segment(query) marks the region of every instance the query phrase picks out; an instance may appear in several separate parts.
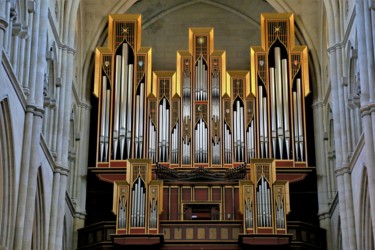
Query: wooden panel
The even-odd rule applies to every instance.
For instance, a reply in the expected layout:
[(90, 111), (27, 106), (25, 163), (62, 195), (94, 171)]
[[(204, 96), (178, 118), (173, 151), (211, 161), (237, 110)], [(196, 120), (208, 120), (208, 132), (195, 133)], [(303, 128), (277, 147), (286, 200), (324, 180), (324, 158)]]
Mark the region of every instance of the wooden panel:
[(233, 211), (235, 214), (235, 219), (239, 220), (242, 219), (239, 212), (239, 188), (237, 187), (235, 188), (234, 189), (234, 211)]
[(212, 188), (212, 201), (221, 201), (221, 188), (219, 187), (217, 188)]
[(186, 188), (184, 188), (186, 187), (182, 188), (182, 201), (191, 201), (191, 189), (190, 187)]
[(217, 239), (217, 228), (209, 228), (209, 239), (212, 240)]
[(174, 187), (172, 188), (171, 189), (170, 209), (170, 219), (173, 220), (178, 220), (179, 218), (178, 213), (179, 215), (179, 206), (178, 193), (178, 189), (177, 187)]
[(195, 188), (194, 191), (195, 197), (195, 201), (207, 201), (209, 200), (208, 193), (208, 188)]
[(233, 196), (232, 191), (233, 189), (229, 187), (226, 187), (225, 190), (225, 214), (223, 215), (226, 217), (222, 219), (226, 220), (232, 220), (233, 218)]
[(198, 228), (197, 233), (197, 238), (200, 240), (206, 239), (206, 228)]
[(161, 220), (167, 220), (169, 217), (169, 187), (165, 187), (167, 188), (163, 188), (163, 212), (161, 216)]

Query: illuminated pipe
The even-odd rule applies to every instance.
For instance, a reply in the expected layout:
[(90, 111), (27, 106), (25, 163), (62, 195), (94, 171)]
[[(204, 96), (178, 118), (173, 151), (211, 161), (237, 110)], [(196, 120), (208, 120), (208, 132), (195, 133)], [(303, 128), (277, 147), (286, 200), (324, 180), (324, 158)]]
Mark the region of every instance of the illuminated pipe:
[(144, 201), (145, 195), (143, 191), (143, 189), (145, 188), (141, 187), (140, 192), (140, 198), (141, 196), (140, 203), (140, 221), (139, 226), (142, 227), (144, 226), (144, 219), (145, 215), (144, 210)]
[(235, 111), (233, 111), (233, 134), (234, 150), (234, 155), (236, 161), (237, 159), (237, 112)]
[(121, 91), (120, 89), (121, 69), (121, 55), (116, 55), (116, 61), (115, 82), (115, 98), (114, 111), (113, 138), (113, 148), (114, 152), (113, 154), (113, 158), (116, 159), (117, 153), (117, 149), (119, 137), (119, 118), (120, 98)]
[(275, 78), (276, 92), (277, 100), (276, 104), (277, 110), (277, 121), (278, 135), (279, 143), (280, 157), (282, 160), (283, 152), (284, 134), (283, 123), (283, 119), (282, 114), (283, 116), (282, 107), (282, 92), (281, 71), (281, 67), (280, 48), (276, 46), (274, 50), (275, 54)]
[(125, 139), (127, 128), (126, 130), (127, 120), (126, 122), (128, 109), (127, 108), (127, 101), (128, 95), (127, 90), (128, 90), (127, 86), (128, 82), (128, 44), (124, 43), (122, 47), (122, 65), (121, 69), (122, 73), (121, 78), (121, 93), (120, 122), (120, 158), (124, 160), (124, 153)]
[(166, 122), (165, 131), (165, 161), (169, 161), (169, 148), (170, 144), (169, 140), (170, 134), (170, 117), (169, 108), (168, 110), (166, 106), (165, 114), (166, 112), (166, 119), (165, 124)]
[(290, 135), (289, 114), (289, 89), (288, 72), (287, 59), (282, 59), (282, 83), (283, 87), (284, 115), (284, 131), (286, 146), (287, 159), (291, 158), (290, 157), (289, 153), (290, 143)]
[(137, 190), (137, 223), (136, 223), (138, 228), (140, 225), (141, 206), (141, 179), (142, 178), (138, 177)]
[(257, 208), (258, 225), (259, 226), (261, 227), (262, 226), (261, 219), (262, 214), (261, 205), (261, 198), (260, 191), (258, 191), (257, 194), (257, 206), (258, 210)]
[(158, 150), (159, 158), (158, 156), (159, 161), (162, 161), (162, 142), (163, 134), (162, 130), (161, 126), (162, 128), (163, 117), (163, 113), (162, 104), (160, 104), (159, 107), (159, 127), (158, 131), (159, 139), (159, 152)]
[(294, 90), (293, 92), (293, 108), (294, 126), (294, 134), (295, 152), (295, 160), (298, 161), (298, 157), (299, 145), (298, 140), (299, 142), (298, 133), (298, 120), (297, 115), (298, 117), (297, 104), (297, 94)]
[(272, 118), (271, 116), (272, 121), (271, 125), (272, 139), (273, 157), (276, 158), (277, 139), (276, 122), (276, 102), (275, 83), (275, 70), (272, 66), (270, 69), (270, 78), (271, 98), (271, 112)]
[(263, 219), (263, 226), (266, 226), (267, 208), (266, 197), (266, 187), (265, 183), (264, 176), (262, 176), (262, 203)]
[(298, 132), (300, 151), (301, 157), (301, 161), (305, 160), (304, 159), (303, 141), (304, 141), (302, 126), (302, 109), (301, 90), (301, 82), (299, 78), (297, 78), (297, 102), (298, 120)]
[(135, 223), (136, 213), (135, 206), (136, 202), (135, 197), (135, 187), (132, 191), (132, 227), (135, 227)]
[(244, 158), (245, 152), (244, 153), (245, 148), (244, 131), (244, 107), (240, 107), (240, 135), (241, 147), (240, 152), (241, 158), (240, 156), (240, 161), (244, 161), (245, 157)]
[(268, 157), (268, 124), (267, 117), (268, 119), (267, 104), (267, 98), (265, 97), (263, 97), (263, 115), (264, 123), (263, 121), (264, 131), (264, 147), (265, 157)]
[(236, 102), (236, 109), (237, 111), (235, 119), (236, 122), (235, 127), (236, 131), (235, 146), (237, 155), (236, 160), (236, 161), (240, 161), (240, 147), (241, 143), (240, 136), (240, 102), (238, 99)]
[(255, 154), (254, 141), (254, 121), (251, 122), (250, 131), (250, 141), (251, 145), (250, 143), (251, 149), (251, 157), (254, 158), (255, 158)]
[(262, 112), (263, 110), (263, 90), (262, 86), (260, 86), (258, 87), (259, 91), (259, 95), (258, 99), (259, 111), (260, 129), (260, 150), (261, 158), (264, 158), (264, 121), (264, 117), (263, 119), (264, 113)]
[(267, 226), (271, 226), (272, 219), (271, 218), (271, 213), (270, 198), (270, 189), (267, 189), (266, 187), (266, 195), (267, 193), (266, 199), (267, 197), (266, 201), (266, 205), (267, 217)]
[(207, 163), (208, 161), (208, 128), (205, 127), (205, 124), (203, 124), (204, 130), (204, 140), (203, 138), (204, 145), (204, 162)]
[(128, 98), (127, 111), (127, 133), (126, 137), (127, 143), (127, 154), (125, 158), (130, 158), (131, 156), (131, 148), (132, 128), (132, 115), (133, 103), (132, 105), (133, 99), (132, 100), (133, 94), (133, 65), (131, 64), (129, 64), (129, 68), (128, 73), (129, 71), (128, 78), (128, 89), (127, 93)]
[(135, 110), (136, 114), (135, 121), (135, 150), (134, 154), (135, 158), (138, 158), (139, 146), (139, 128), (140, 110), (140, 96), (138, 95), (136, 95), (136, 105)]
[(101, 105), (101, 119), (100, 142), (100, 161), (104, 161), (104, 148), (105, 140), (106, 122), (105, 120), (106, 116), (107, 109), (106, 104), (106, 96), (107, 84), (107, 80), (106, 76), (103, 76), (102, 80)]
[(140, 113), (139, 126), (139, 158), (142, 158), (143, 156), (143, 135), (143, 128), (144, 110), (144, 85), (146, 84), (142, 83), (140, 85), (140, 110), (139, 115)]
[(109, 119), (109, 114), (110, 114), (109, 110), (110, 104), (110, 98), (111, 92), (110, 94), (110, 89), (107, 89), (106, 92), (106, 108), (105, 125), (105, 129), (106, 127), (104, 139), (105, 143), (105, 157), (106, 161), (109, 161), (109, 125), (110, 124)]

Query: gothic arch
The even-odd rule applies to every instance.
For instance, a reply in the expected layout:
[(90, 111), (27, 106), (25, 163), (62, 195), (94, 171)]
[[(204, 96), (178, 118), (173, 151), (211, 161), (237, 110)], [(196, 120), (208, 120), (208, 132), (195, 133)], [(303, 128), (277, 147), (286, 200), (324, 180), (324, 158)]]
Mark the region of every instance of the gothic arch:
[(44, 198), (43, 181), (41, 168), (40, 166), (38, 170), (37, 183), (37, 191), (35, 197), (35, 202), (34, 219), (32, 237), (32, 249), (37, 250), (44, 249), (45, 237), (45, 228), (44, 224), (45, 220), (45, 215)]
[(374, 249), (375, 245), (374, 239), (373, 236), (372, 223), (371, 216), (370, 199), (368, 189), (368, 181), (367, 168), (365, 167), (363, 171), (361, 185), (361, 191), (359, 208), (360, 224), (361, 222), (360, 229), (360, 238), (359, 243), (361, 244), (360, 249)]
[(13, 230), (15, 221), (15, 214), (16, 209), (14, 196), (15, 192), (14, 156), (14, 151), (12, 127), (9, 104), (7, 98), (0, 100), (0, 246), (4, 246), (9, 249), (12, 249)]

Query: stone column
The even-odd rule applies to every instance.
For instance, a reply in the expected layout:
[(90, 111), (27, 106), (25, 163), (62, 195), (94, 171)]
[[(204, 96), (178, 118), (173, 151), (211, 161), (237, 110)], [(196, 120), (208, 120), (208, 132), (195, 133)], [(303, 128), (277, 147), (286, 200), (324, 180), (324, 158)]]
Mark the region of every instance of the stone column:
[(325, 163), (324, 127), (323, 125), (324, 117), (324, 103), (320, 102), (317, 102), (312, 105), (314, 118), (314, 132), (316, 155), (316, 163), (317, 185), (318, 197), (319, 209), (318, 214), (321, 227), (327, 230), (327, 249), (332, 250), (332, 240), (330, 232), (331, 223), (330, 222), (329, 208), (328, 204), (329, 202), (328, 193), (328, 189), (326, 169), (328, 167)]
[(365, 9), (363, 0), (356, 0), (356, 18), (358, 46), (358, 60), (360, 75), (360, 81), (361, 93), (360, 100), (361, 106), (360, 110), (362, 118), (363, 134), (364, 134), (366, 155), (367, 157), (366, 162), (368, 177), (368, 188), (370, 200), (371, 214), (373, 237), (375, 240), (375, 161), (373, 125), (372, 119), (374, 96), (372, 87), (374, 79), (373, 75), (371, 80), (368, 77), (372, 75), (369, 71), (370, 66), (367, 58), (373, 56), (368, 54), (367, 46), (370, 41), (366, 41), (367, 31), (370, 29), (365, 27), (371, 24), (365, 21), (365, 17), (369, 17), (364, 13), (368, 10)]
[[(39, 15), (35, 13), (33, 20), (32, 46), (31, 48), (30, 61), (31, 59), (29, 74), (28, 76), (30, 93), (27, 100), (27, 106), (24, 125), (24, 135), (22, 148), (21, 171), (19, 183), (19, 189), (17, 206), (14, 245), (14, 250), (22, 249), (22, 244), (24, 236), (24, 226), (27, 207), (26, 205), (28, 190), (31, 186), (36, 186), (36, 179), (33, 183), (29, 183), (29, 173), (35, 171), (31, 168), (35, 167), (35, 164), (31, 164), (31, 159), (34, 159), (33, 154), (38, 154), (40, 145), (35, 140), (39, 141), (41, 131), (34, 130), (34, 125), (37, 125), (41, 119), (37, 118), (34, 122), (34, 114), (37, 113), (36, 118), (42, 112), (43, 102), (37, 103), (36, 94), (38, 90), (36, 81), (37, 77), (38, 50), (39, 34)], [(32, 227), (26, 230), (32, 231)], [(38, 148), (34, 148), (36, 144)], [(34, 197), (33, 196), (35, 202), (35, 195)]]
[(52, 195), (50, 211), (50, 220), (49, 227), (48, 232), (49, 230), (48, 241), (48, 249), (56, 249), (55, 246), (55, 242), (57, 223), (57, 217), (59, 216), (58, 212), (59, 198), (59, 194), (61, 169), (56, 167), (53, 177)]
[(37, 50), (36, 59), (37, 63), (34, 70), (35, 80), (34, 87), (31, 91), (30, 97), (33, 97), (35, 105), (42, 112), (34, 113), (33, 117), (32, 136), (30, 160), (28, 164), (28, 179), (27, 194), (25, 202), (26, 206), (23, 230), (22, 245), (22, 249), (31, 249), (34, 220), (39, 218), (34, 218), (35, 206), (35, 200), (37, 189), (37, 181), (38, 169), (40, 166), (40, 137), (42, 130), (42, 126), (43, 122), (42, 118), (43, 110), (43, 103), (44, 99), (43, 95), (44, 79), (46, 51), (47, 36), (48, 14), (48, 3), (44, 0), (40, 3), (39, 10), (39, 29), (37, 41), (38, 41), (36, 49)]

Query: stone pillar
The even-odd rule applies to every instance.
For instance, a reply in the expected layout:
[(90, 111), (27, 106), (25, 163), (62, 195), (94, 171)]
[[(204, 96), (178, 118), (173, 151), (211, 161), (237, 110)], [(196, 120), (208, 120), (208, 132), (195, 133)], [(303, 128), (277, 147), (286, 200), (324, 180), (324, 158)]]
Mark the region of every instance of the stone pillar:
[(55, 242), (57, 223), (57, 217), (59, 216), (58, 211), (59, 195), (61, 168), (56, 168), (53, 176), (52, 197), (50, 211), (50, 220), (49, 227), (48, 232), (49, 230), (48, 241), (48, 249), (56, 249), (55, 246)]
[[(361, 94), (360, 98), (361, 106), (360, 110), (362, 118), (363, 134), (364, 134), (366, 155), (367, 157), (366, 162), (368, 177), (368, 188), (370, 200), (371, 214), (373, 237), (375, 240), (375, 163), (374, 140), (374, 129), (372, 116), (375, 115), (373, 111), (374, 96), (373, 92), (375, 88), (371, 87), (373, 86), (374, 76), (369, 70), (370, 65), (367, 57), (372, 57), (373, 55), (367, 53), (372, 52), (367, 50), (370, 41), (366, 41), (367, 33), (370, 29), (366, 26), (370, 25), (369, 21), (364, 20), (370, 16), (365, 12), (370, 10), (365, 8), (363, 0), (356, 0), (356, 22), (358, 45), (358, 60), (360, 75), (360, 80)], [(372, 60), (372, 69), (374, 66)], [(372, 79), (368, 77), (372, 75)]]
[[(33, 183), (29, 183), (29, 173), (34, 171), (35, 164), (31, 164), (31, 159), (34, 159), (33, 154), (38, 154), (40, 145), (35, 140), (39, 141), (41, 131), (34, 130), (34, 125), (38, 125), (40, 118), (36, 118), (36, 122), (34, 122), (34, 114), (42, 112), (43, 102), (37, 103), (36, 97), (37, 87), (36, 79), (37, 77), (38, 50), (39, 34), (39, 15), (35, 14), (33, 20), (32, 44), (30, 58), (31, 62), (30, 64), (31, 68), (27, 77), (29, 80), (30, 94), (27, 100), (27, 106), (24, 125), (24, 135), (22, 148), (21, 171), (19, 183), (19, 189), (17, 206), (14, 245), (14, 250), (22, 249), (22, 244), (24, 237), (24, 231), (29, 230), (31, 233), (32, 228), (25, 229), (25, 219), (27, 207), (26, 206), (27, 197), (29, 188), (36, 186), (36, 179)], [(33, 148), (36, 144), (38, 148)], [(35, 196), (33, 198), (35, 202)]]

